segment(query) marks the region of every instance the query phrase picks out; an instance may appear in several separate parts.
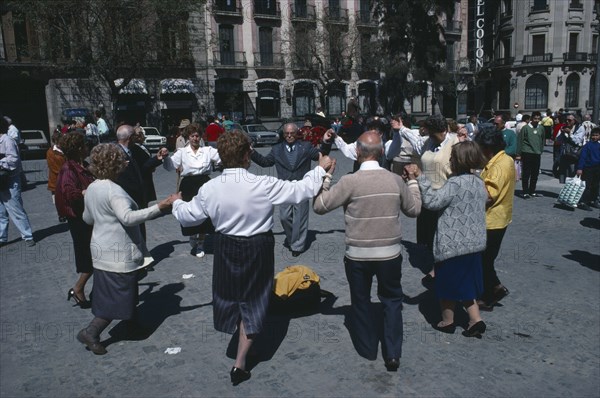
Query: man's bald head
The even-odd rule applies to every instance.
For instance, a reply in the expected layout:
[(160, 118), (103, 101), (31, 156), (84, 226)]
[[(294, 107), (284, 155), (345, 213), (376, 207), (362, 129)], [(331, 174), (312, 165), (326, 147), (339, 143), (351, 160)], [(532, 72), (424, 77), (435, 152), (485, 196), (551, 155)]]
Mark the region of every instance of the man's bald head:
[(119, 127), (118, 128), (116, 134), (117, 141), (121, 144), (127, 144), (130, 138), (134, 133), (134, 129), (133, 126), (124, 124)]
[(378, 161), (383, 153), (383, 145), (381, 137), (379, 133), (375, 130), (370, 130), (365, 132), (357, 139), (357, 148), (356, 146), (358, 158), (359, 163), (370, 160)]

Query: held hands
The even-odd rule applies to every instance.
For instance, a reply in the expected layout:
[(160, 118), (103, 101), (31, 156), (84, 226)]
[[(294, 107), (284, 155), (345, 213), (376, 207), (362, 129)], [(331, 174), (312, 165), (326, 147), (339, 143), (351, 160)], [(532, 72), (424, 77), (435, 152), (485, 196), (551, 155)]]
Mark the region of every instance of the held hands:
[(157, 153), (156, 155), (157, 159), (162, 161), (165, 158), (169, 156), (169, 152), (167, 148), (161, 148)]
[(329, 142), (333, 139), (335, 138), (336, 134), (333, 129), (329, 129), (324, 133), (323, 137), (323, 141), (325, 142)]
[(416, 164), (409, 164), (404, 167), (404, 172), (403, 177), (408, 180), (415, 180), (421, 174), (421, 170), (419, 168)]
[(165, 211), (169, 209), (175, 201), (182, 198), (181, 193), (182, 192), (180, 192), (169, 195), (169, 196), (157, 204), (159, 205), (158, 206), (161, 211)]
[(319, 156), (319, 166), (321, 166), (327, 172), (332, 172), (335, 167), (335, 159), (333, 159), (328, 156), (324, 155), (320, 153)]
[(576, 175), (580, 177), (582, 176), (583, 172), (583, 170), (576, 170)]

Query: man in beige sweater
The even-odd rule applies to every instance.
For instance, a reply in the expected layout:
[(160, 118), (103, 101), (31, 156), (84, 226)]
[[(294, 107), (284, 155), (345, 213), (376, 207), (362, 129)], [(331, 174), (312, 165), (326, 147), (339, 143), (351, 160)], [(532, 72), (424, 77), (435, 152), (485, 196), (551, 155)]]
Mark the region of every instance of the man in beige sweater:
[(345, 209), (346, 238), (345, 269), (351, 293), (351, 312), (349, 328), (355, 347), (360, 355), (373, 361), (377, 358), (378, 336), (377, 330), (371, 309), (370, 294), (373, 276), (377, 276), (378, 286), (378, 296), (384, 309), (382, 352), (387, 370), (394, 371), (398, 370), (403, 340), (401, 270), (401, 232), (399, 216), (401, 210), (407, 217), (416, 217), (421, 211), (421, 200), (419, 188), (414, 175), (408, 175), (408, 184), (399, 176), (380, 167), (378, 161), (383, 151), (383, 145), (378, 133), (374, 131), (367, 131), (360, 136), (357, 142), (357, 157), (361, 167), (357, 172), (343, 176), (330, 190), (331, 176), (327, 174), (321, 191), (314, 200), (313, 210), (319, 214), (324, 214), (341, 206)]

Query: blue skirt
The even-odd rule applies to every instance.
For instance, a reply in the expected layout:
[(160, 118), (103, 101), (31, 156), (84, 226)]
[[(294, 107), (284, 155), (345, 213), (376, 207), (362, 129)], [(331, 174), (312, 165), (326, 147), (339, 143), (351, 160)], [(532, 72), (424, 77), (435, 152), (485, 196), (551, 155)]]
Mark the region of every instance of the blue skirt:
[(435, 264), (435, 286), (436, 296), (441, 299), (457, 301), (474, 300), (481, 296), (483, 289), (482, 266), (482, 258), (481, 253), (474, 253), (451, 258)]

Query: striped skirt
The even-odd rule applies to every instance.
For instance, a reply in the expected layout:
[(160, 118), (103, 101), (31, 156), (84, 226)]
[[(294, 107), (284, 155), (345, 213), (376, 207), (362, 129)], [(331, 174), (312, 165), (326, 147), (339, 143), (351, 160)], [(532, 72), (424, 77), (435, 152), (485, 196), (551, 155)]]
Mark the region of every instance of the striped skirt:
[(274, 238), (271, 232), (248, 237), (241, 237), (219, 234), (215, 234), (215, 250), (213, 270), (213, 310), (214, 326), (216, 330), (226, 333), (234, 334), (241, 319), (244, 323), (246, 334), (250, 335), (260, 333), (266, 316), (273, 284), (274, 272)]

